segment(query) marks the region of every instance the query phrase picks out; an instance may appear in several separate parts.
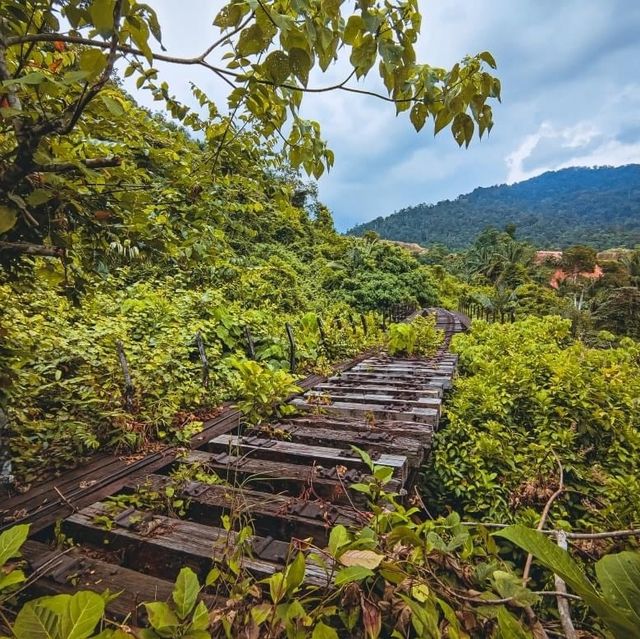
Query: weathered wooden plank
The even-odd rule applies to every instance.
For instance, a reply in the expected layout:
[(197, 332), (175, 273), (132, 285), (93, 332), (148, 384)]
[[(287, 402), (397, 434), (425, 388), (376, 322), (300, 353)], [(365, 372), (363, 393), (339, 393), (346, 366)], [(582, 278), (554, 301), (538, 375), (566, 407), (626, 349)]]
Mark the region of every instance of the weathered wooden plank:
[(414, 373), (417, 375), (451, 375), (455, 372), (453, 366), (448, 365), (426, 366), (414, 364), (405, 364), (378, 362), (364, 362), (350, 369), (353, 372), (403, 372)]
[(440, 414), (441, 398), (425, 397), (417, 399), (412, 399), (398, 398), (391, 395), (368, 393), (352, 393), (348, 391), (337, 391), (325, 392), (312, 390), (305, 393), (304, 397), (309, 404), (316, 403), (320, 406), (326, 405), (324, 400), (331, 400), (331, 403), (336, 402), (375, 404), (386, 406), (395, 410), (409, 410), (414, 407), (434, 408)]
[[(352, 491), (348, 496), (345, 491), (350, 484), (358, 482), (369, 482), (371, 477), (354, 469), (349, 470), (343, 465), (323, 466), (317, 465), (304, 465), (231, 455), (224, 453), (218, 454), (201, 451), (193, 451), (176, 461), (183, 464), (200, 464), (209, 469), (214, 471), (223, 479), (234, 486), (241, 486), (270, 493), (283, 493), (304, 498), (311, 495), (339, 504), (355, 503), (360, 505), (366, 503), (366, 498), (360, 493)], [(399, 492), (402, 487), (402, 481), (394, 479), (387, 485), (390, 491)]]
[(146, 478), (128, 482), (123, 489), (128, 492), (136, 492), (139, 488), (160, 492), (171, 486), (175, 491), (175, 495), (186, 500), (188, 507), (188, 518), (199, 523), (219, 525), (222, 515), (239, 516), (249, 521), (256, 534), (283, 540), (288, 540), (295, 536), (299, 538), (313, 538), (315, 544), (324, 547), (328, 542), (328, 536), (332, 526), (340, 524), (348, 527), (364, 523), (361, 511), (356, 511), (350, 506), (339, 506), (320, 500), (313, 501), (279, 494), (268, 494), (243, 488), (238, 489), (222, 485), (209, 485), (195, 481), (178, 484), (169, 477), (161, 475), (151, 475)]
[[(144, 609), (139, 607), (140, 602), (165, 601), (170, 599), (173, 586), (171, 582), (123, 567), (82, 553), (81, 549), (76, 548), (62, 552), (50, 549), (47, 545), (30, 540), (24, 544), (22, 553), (29, 564), (32, 573), (36, 571), (43, 575), (29, 587), (28, 594), (35, 596), (71, 594), (83, 589), (101, 593), (108, 589), (113, 593), (120, 593), (118, 597), (107, 604), (107, 617), (120, 621), (127, 618), (131, 625), (139, 626), (143, 624)], [(206, 596), (202, 598), (209, 604), (215, 603), (214, 597)]]
[[(153, 472), (171, 463), (181, 451), (175, 447), (167, 447), (161, 451), (133, 461), (112, 455), (101, 456), (99, 460), (100, 468), (90, 465), (82, 468), (82, 475), (73, 474), (72, 485), (62, 490), (57, 483), (49, 481), (43, 492), (40, 485), (33, 497), (27, 492), (27, 502), (20, 501), (17, 512), (13, 510), (15, 501), (11, 500), (3, 504), (5, 511), (0, 527), (1, 531), (15, 524), (29, 522), (31, 526), (31, 534), (35, 534), (73, 511), (73, 508), (81, 508), (120, 490), (128, 478), (137, 474)], [(205, 428), (191, 439), (190, 447), (200, 446), (208, 439), (222, 432), (226, 432), (236, 427), (241, 416), (240, 412), (231, 408), (226, 408), (205, 424)], [(56, 488), (64, 497), (57, 492)]]
[[(293, 461), (298, 460), (302, 463), (318, 463), (331, 466), (340, 465), (365, 472), (366, 466), (361, 457), (351, 451), (335, 447), (306, 445), (261, 437), (239, 437), (235, 435), (225, 434), (212, 439), (207, 448), (213, 452), (231, 452), (236, 455), (275, 461)], [(378, 456), (376, 464), (393, 468), (395, 476), (403, 482), (406, 477), (408, 463), (407, 456), (383, 453)]]
[[(97, 518), (109, 516), (109, 511), (104, 503), (98, 502), (72, 515), (63, 521), (63, 532), (96, 547), (121, 553), (124, 563), (135, 570), (150, 575), (174, 580), (182, 566), (189, 565), (203, 580), (216, 559), (224, 559), (228, 550), (237, 547), (239, 541), (237, 535), (232, 531), (130, 509), (121, 514), (109, 530), (95, 523)], [(262, 578), (270, 575), (282, 568), (290, 554), (289, 543), (265, 537), (254, 536), (250, 540), (253, 556), (244, 556), (241, 561), (244, 568), (257, 577)], [(309, 584), (324, 586), (328, 585), (328, 574), (319, 566), (307, 560), (306, 580)]]
[[(374, 432), (372, 428), (364, 429), (356, 429), (350, 424), (345, 428), (338, 430), (326, 428), (317, 425), (312, 427), (287, 423), (279, 423), (271, 425), (271, 429), (280, 431), (285, 438), (287, 442), (317, 446), (329, 442), (336, 448), (349, 450), (355, 446), (368, 452), (381, 465), (380, 454), (389, 453), (395, 456), (406, 456), (411, 466), (421, 465), (424, 455), (424, 444), (418, 439), (384, 431)], [(264, 431), (256, 429), (247, 431), (244, 435), (250, 435), (264, 436)]]
[(442, 395), (442, 389), (438, 388), (428, 387), (417, 389), (405, 386), (399, 386), (368, 384), (361, 385), (357, 382), (351, 383), (346, 380), (343, 380), (332, 383), (325, 383), (316, 385), (313, 390), (315, 392), (345, 392), (357, 394), (380, 393), (396, 398), (419, 399), (423, 397), (440, 398)]
[(362, 381), (368, 380), (379, 384), (383, 384), (387, 383), (395, 385), (399, 382), (403, 382), (414, 387), (418, 384), (424, 384), (428, 386), (447, 389), (451, 387), (452, 381), (450, 377), (419, 377), (412, 374), (401, 375), (401, 374), (388, 375), (382, 374), (374, 374), (351, 372), (347, 372), (336, 378), (330, 378), (332, 382), (342, 379)]
[(359, 420), (330, 415), (301, 415), (280, 423), (290, 424), (294, 426), (305, 426), (310, 428), (325, 427), (334, 430), (341, 430), (377, 434), (389, 433), (395, 436), (404, 437), (420, 441), (422, 445), (428, 448), (433, 438), (434, 426), (417, 422), (408, 422), (384, 420), (377, 421)]
[(303, 398), (294, 399), (291, 403), (299, 409), (353, 417), (361, 419), (391, 420), (419, 422), (436, 425), (439, 415), (439, 411), (431, 408), (425, 408), (415, 407), (405, 410), (388, 409), (376, 404), (337, 402), (325, 406), (307, 402)]

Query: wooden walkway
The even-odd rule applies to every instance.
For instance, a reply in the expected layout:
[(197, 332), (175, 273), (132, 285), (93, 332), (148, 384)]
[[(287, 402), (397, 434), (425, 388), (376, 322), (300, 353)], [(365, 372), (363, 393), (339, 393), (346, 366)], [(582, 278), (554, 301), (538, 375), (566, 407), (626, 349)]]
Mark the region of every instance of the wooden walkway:
[[(467, 328), (466, 317), (441, 309), (427, 309), (437, 315), (437, 326), (445, 331), (445, 343), (432, 359), (409, 359), (369, 353), (344, 366), (328, 379), (312, 375), (301, 383), (305, 393), (290, 400), (298, 414), (257, 429), (242, 425), (240, 412), (226, 406), (191, 442), (189, 449), (168, 448), (133, 462), (103, 454), (53, 483), (41, 485), (2, 504), (2, 528), (24, 522), (32, 523), (32, 536), (24, 552), (35, 580), (32, 590), (42, 595), (69, 592), (82, 588), (124, 592), (108, 606), (113, 618), (129, 618), (136, 625), (139, 602), (167, 598), (181, 565), (189, 565), (203, 580), (216, 556), (235, 543), (235, 533), (224, 531), (222, 516), (241, 511), (254, 528), (250, 554), (243, 566), (259, 579), (281, 569), (288, 555), (290, 539), (312, 538), (316, 545), (325, 546), (333, 524), (355, 525), (363, 523), (363, 494), (350, 489), (350, 484), (367, 482), (369, 470), (352, 446), (365, 450), (376, 464), (393, 469), (390, 489), (406, 495), (428, 453), (440, 418), (443, 395), (451, 386), (457, 359), (448, 351), (450, 336)], [(167, 488), (186, 505), (186, 518), (129, 507), (116, 513), (106, 501), (109, 496), (137, 491), (141, 486), (145, 492), (165, 496)], [(214, 485), (191, 478), (175, 483), (170, 472), (196, 466), (225, 480)], [(79, 544), (69, 551), (51, 550), (52, 524), (62, 519), (62, 532)], [(326, 585), (329, 577), (321, 567), (308, 562), (306, 578), (311, 584)]]

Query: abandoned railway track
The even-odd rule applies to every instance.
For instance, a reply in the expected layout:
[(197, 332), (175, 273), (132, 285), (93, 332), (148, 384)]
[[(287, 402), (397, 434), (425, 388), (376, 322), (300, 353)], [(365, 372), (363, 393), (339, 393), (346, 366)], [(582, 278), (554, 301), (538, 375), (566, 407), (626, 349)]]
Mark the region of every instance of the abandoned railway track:
[[(332, 525), (362, 523), (363, 495), (349, 489), (350, 484), (367, 481), (368, 467), (352, 447), (365, 451), (379, 465), (394, 469), (390, 487), (401, 494), (409, 490), (430, 449), (433, 435), (438, 428), (444, 391), (451, 387), (457, 357), (448, 351), (452, 335), (465, 329), (467, 318), (443, 309), (429, 309), (446, 338), (432, 359), (394, 358), (379, 352), (353, 361), (328, 379), (312, 376), (301, 383), (305, 393), (290, 400), (297, 415), (271, 422), (266, 430), (242, 425), (240, 412), (227, 407), (194, 438), (189, 449), (170, 448), (130, 463), (106, 454), (50, 484), (37, 487), (2, 504), (3, 528), (22, 522), (31, 522), (32, 537), (23, 549), (33, 577), (32, 592), (43, 595), (71, 592), (79, 588), (123, 592), (108, 605), (113, 618), (137, 617), (139, 602), (168, 599), (179, 568), (187, 564), (203, 577), (211, 567), (212, 555), (235, 541), (235, 532), (224, 530), (223, 515), (239, 511), (250, 520), (254, 532), (245, 568), (259, 578), (281, 569), (289, 551), (290, 539), (312, 538), (316, 545), (325, 546)], [(127, 506), (114, 512), (112, 505), (119, 496), (141, 493), (170, 496), (184, 511), (179, 518), (170, 508), (161, 515), (122, 497)], [(53, 549), (53, 523), (60, 520), (62, 533), (78, 544), (63, 552)], [(326, 584), (327, 576), (319, 566), (307, 565), (306, 579), (311, 583)], [(210, 483), (213, 473), (223, 482)], [(182, 481), (170, 478), (177, 471)]]

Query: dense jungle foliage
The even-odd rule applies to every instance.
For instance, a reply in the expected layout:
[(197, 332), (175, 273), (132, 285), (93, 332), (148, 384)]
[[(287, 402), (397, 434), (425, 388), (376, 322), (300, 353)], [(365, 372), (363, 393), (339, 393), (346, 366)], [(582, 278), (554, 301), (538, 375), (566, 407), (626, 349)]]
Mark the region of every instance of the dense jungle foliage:
[[(329, 212), (313, 198), (313, 186), (273, 172), (258, 154), (240, 157), (227, 176), (219, 177), (205, 189), (204, 177), (194, 186), (192, 166), (202, 162), (201, 146), (157, 117), (151, 117), (121, 94), (150, 162), (137, 176), (153, 192), (136, 197), (133, 211), (122, 192), (92, 194), (118, 221), (96, 238), (78, 236), (73, 261), (37, 259), (31, 263), (9, 261), (0, 285), (4, 355), (2, 362), (3, 398), (10, 421), (11, 443), (17, 477), (28, 484), (42, 471), (62, 467), (103, 445), (134, 448), (156, 437), (186, 436), (200, 409), (210, 409), (243, 391), (234, 360), (247, 354), (247, 328), (253, 337), (258, 362), (272, 369), (289, 369), (289, 349), (284, 323), (292, 323), (298, 348), (299, 372), (326, 370), (327, 362), (352, 356), (380, 340), (381, 315), (397, 304), (429, 305), (439, 303), (442, 276), (395, 246), (372, 239), (342, 238), (334, 232)], [(123, 375), (116, 350), (118, 341), (122, 342), (135, 387), (133, 415), (126, 412), (122, 400)], [(138, 207), (156, 208), (155, 188), (184, 207), (184, 215), (153, 214), (152, 221)], [(201, 333), (209, 363), (208, 383), (203, 385), (196, 338)], [(185, 191), (200, 188), (193, 205), (182, 201)], [(325, 326), (325, 341), (321, 339), (317, 319)], [(253, 140), (243, 140), (249, 155)], [(361, 313), (369, 328), (365, 336)], [(117, 239), (123, 228), (128, 239)], [(127, 153), (141, 152), (132, 145)]]
[(452, 250), (466, 249), (486, 226), (502, 227), (510, 223), (516, 224), (522, 237), (540, 249), (560, 249), (575, 244), (586, 244), (601, 250), (616, 246), (632, 247), (640, 243), (640, 164), (617, 167), (570, 168), (544, 174), (516, 184), (479, 188), (454, 200), (447, 200), (434, 204), (418, 204), (354, 227), (349, 233), (362, 236), (366, 231), (374, 231), (388, 239), (419, 243), (424, 246), (443, 245)]
[[(354, 487), (367, 498), (361, 528), (333, 527), (327, 548), (292, 544), (285, 568), (259, 583), (242, 562), (251, 552), (252, 527), (244, 512), (232, 512), (220, 524), (237, 535), (204, 579), (185, 566), (168, 601), (141, 602), (149, 627), (114, 624), (104, 613), (113, 594), (86, 591), (16, 603), (28, 579), (19, 558), (29, 527), (17, 526), (0, 535), (0, 625), (16, 639), (307, 638), (541, 639), (561, 634), (554, 574), (570, 587), (573, 618), (581, 638), (632, 639), (640, 625), (639, 485), (640, 250), (597, 259), (605, 275), (599, 279), (584, 277), (583, 266), (597, 261), (587, 246), (567, 251), (562, 264), (534, 264), (534, 246), (518, 238), (573, 243), (562, 220), (575, 219), (575, 203), (566, 200), (585, 176), (580, 172), (563, 172), (513, 187), (515, 205), (538, 202), (540, 184), (555, 207), (558, 235), (537, 235), (539, 218), (480, 233), (463, 221), (450, 245), (469, 248), (452, 255), (443, 246), (416, 256), (368, 231), (356, 238), (337, 235), (329, 212), (299, 171), (318, 177), (334, 163), (317, 123), (304, 121), (297, 112), (313, 69), (325, 70), (345, 49), (355, 78), (377, 69), (389, 97), (419, 131), (432, 118), (435, 132), (448, 127), (461, 146), (492, 128), (490, 100), (500, 96), (500, 83), (485, 70), (496, 63), (486, 51), (446, 70), (417, 63), (414, 50), (421, 17), (416, 3), (357, 2), (351, 16), (343, 2), (231, 1), (214, 19), (223, 36), (199, 57), (173, 63), (203, 65), (232, 83), (226, 111), (193, 86), (201, 111), (188, 110), (159, 78), (155, 63), (172, 57), (161, 49), (161, 28), (151, 7), (131, 0), (0, 1), (0, 465), (10, 456), (11, 490), (23, 490), (78, 463), (95, 451), (144, 452), (187, 441), (226, 400), (234, 400), (252, 425), (282, 414), (299, 378), (310, 372), (328, 373), (333, 363), (381, 346), (397, 356), (432, 355), (443, 338), (428, 317), (409, 324), (388, 323), (394, 305), (460, 307), (475, 318), (472, 331), (453, 340), (461, 367), (417, 493), (400, 496), (390, 491), (391, 469), (378, 466), (361, 450), (372, 480)], [(214, 473), (196, 467), (174, 472), (164, 493), (145, 491), (113, 498), (113, 508), (170, 509), (184, 517), (188, 508), (175, 497), (184, 482), (222, 483)], [(165, 116), (142, 108), (122, 88), (115, 61), (165, 108)], [(617, 172), (610, 170), (596, 191), (610, 190), (624, 215), (637, 194), (627, 186), (624, 207)], [(601, 538), (571, 537), (571, 554), (559, 548), (558, 530), (577, 535), (627, 528), (633, 533)], [(326, 567), (333, 581), (321, 590), (304, 584), (310, 563)], [(634, 243), (634, 225), (599, 237), (596, 243)], [(581, 201), (596, 220), (600, 202), (586, 186)], [(218, 68), (207, 56), (219, 47), (227, 54)], [(549, 283), (559, 267), (567, 272), (556, 290)], [(292, 363), (287, 326), (298, 346)], [(203, 596), (218, 597), (210, 610)], [(480, 215), (481, 227), (496, 219)]]

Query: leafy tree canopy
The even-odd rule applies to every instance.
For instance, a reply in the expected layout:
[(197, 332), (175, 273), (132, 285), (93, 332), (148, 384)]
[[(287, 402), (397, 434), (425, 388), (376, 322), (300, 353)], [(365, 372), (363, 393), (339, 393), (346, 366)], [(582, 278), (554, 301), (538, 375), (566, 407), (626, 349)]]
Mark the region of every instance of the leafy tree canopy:
[[(490, 98), (500, 98), (500, 82), (485, 70), (496, 65), (488, 51), (468, 58), (446, 70), (417, 62), (414, 48), (422, 23), (417, 0), (404, 0), (399, 3), (363, 0), (352, 5), (316, 0), (235, 0), (225, 5), (213, 20), (217, 30), (206, 50), (189, 57), (177, 57), (163, 50), (161, 27), (151, 6), (131, 0), (1, 0), (0, 5), (0, 248), (4, 252), (60, 256), (73, 242), (72, 231), (83, 227), (93, 238), (97, 233), (95, 209), (88, 210), (74, 198), (59, 195), (96, 193), (116, 188), (132, 201), (142, 188), (121, 188), (121, 182), (142, 181), (136, 171), (154, 157), (136, 131), (128, 101), (111, 79), (117, 61), (126, 65), (125, 75), (136, 78), (137, 85), (165, 104), (172, 117), (205, 139), (201, 172), (188, 168), (192, 188), (200, 188), (196, 180), (202, 172), (215, 177), (225, 173), (224, 151), (241, 140), (249, 149), (263, 143), (267, 152), (277, 142), (287, 163), (317, 177), (333, 164), (334, 156), (321, 138), (319, 124), (302, 119), (299, 109), (305, 93), (331, 91), (364, 93), (393, 104), (398, 113), (406, 111), (417, 131), (431, 118), (435, 133), (448, 126), (459, 144), (469, 145), (475, 130), (481, 135), (492, 128)], [(202, 111), (191, 110), (170, 94), (170, 87), (158, 78), (157, 62), (162, 61), (186, 67), (204, 67), (229, 88), (226, 109), (212, 102), (198, 87), (192, 87)], [(315, 69), (324, 71), (342, 55), (351, 68), (345, 80), (333, 86), (312, 86), (310, 76)], [(380, 94), (353, 84), (376, 68), (384, 87)], [(54, 235), (48, 221), (67, 217), (71, 207), (74, 220), (67, 231), (63, 220)], [(176, 149), (164, 147), (165, 159), (181, 164)], [(112, 224), (109, 212), (99, 214), (99, 225)], [(149, 212), (140, 212), (140, 223), (149, 218)], [(169, 200), (181, 197), (171, 192)]]

